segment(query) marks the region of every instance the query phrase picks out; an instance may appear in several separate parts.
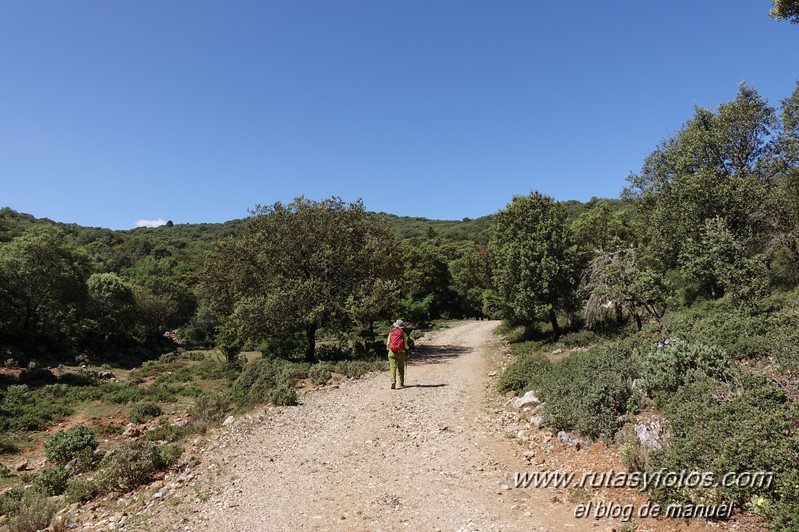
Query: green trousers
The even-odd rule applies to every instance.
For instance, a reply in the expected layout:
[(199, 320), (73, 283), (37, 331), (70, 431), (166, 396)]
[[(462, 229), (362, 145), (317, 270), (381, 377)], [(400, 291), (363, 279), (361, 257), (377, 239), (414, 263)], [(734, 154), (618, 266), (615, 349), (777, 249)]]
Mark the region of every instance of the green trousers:
[(394, 352), (388, 349), (388, 355), (390, 366), (390, 378), (392, 384), (396, 383), (397, 372), (399, 374), (399, 384), (404, 387), (405, 363), (405, 352), (394, 353)]

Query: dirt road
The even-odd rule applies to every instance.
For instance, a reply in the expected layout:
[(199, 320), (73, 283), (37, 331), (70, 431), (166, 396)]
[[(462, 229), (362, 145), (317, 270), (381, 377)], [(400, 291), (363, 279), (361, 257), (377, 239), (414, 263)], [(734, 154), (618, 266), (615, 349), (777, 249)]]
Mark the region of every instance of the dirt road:
[(514, 473), (526, 471), (530, 465), (518, 456), (518, 446), (503, 433), (484, 404), (490, 386), (488, 374), (495, 370), (493, 360), (501, 344), (492, 333), (498, 322), (463, 322), (425, 338), (409, 368), (405, 389), (391, 390), (386, 373), (349, 381), (304, 395), (300, 406), (279, 408), (222, 429), (224, 434), (206, 448), (194, 473), (166, 486), (171, 492), (147, 504), (142, 520), (130, 519), (127, 528), (159, 530), (357, 530), (369, 531), (416, 530), (603, 530), (606, 523), (572, 518), (572, 504), (551, 504), (549, 490), (513, 488)]

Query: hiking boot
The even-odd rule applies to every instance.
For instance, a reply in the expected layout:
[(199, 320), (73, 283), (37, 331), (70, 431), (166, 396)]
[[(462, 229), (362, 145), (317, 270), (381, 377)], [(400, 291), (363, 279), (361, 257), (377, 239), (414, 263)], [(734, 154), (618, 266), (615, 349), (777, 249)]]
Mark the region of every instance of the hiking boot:
[(400, 389), (404, 388), (404, 384), (402, 383), (401, 382), (398, 386), (399, 390)]
[(395, 389), (396, 387), (395, 383), (391, 383), (391, 389)]

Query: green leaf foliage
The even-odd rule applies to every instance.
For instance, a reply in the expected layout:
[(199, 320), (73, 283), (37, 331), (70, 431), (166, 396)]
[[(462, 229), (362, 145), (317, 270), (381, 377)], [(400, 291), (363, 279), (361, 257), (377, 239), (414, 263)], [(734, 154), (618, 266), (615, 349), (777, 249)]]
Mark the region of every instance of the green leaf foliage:
[(348, 204), (337, 198), (317, 202), (299, 198), (288, 204), (276, 203), (270, 206), (258, 206), (238, 237), (224, 241), (216, 258), (210, 262), (204, 273), (204, 285), (211, 296), (215, 310), (232, 321), (243, 337), (256, 341), (273, 336), (304, 332), (307, 340), (306, 358), (313, 359), (317, 329), (323, 326), (345, 324), (353, 320), (346, 312), (368, 301), (363, 296), (364, 287), (380, 279), (390, 281), (397, 278), (399, 258), (396, 254), (397, 244), (386, 227), (364, 209), (360, 202)]
[(508, 207), (496, 214), (492, 224), (490, 243), (494, 289), (504, 306), (506, 318), (520, 322), (532, 323), (539, 320), (551, 322), (556, 337), (559, 333), (557, 313), (573, 308), (575, 302), (573, 298), (577, 282), (576, 261), (576, 248), (572, 243), (572, 235), (566, 221), (566, 214), (563, 207), (547, 196), (535, 192), (527, 196), (516, 196)]

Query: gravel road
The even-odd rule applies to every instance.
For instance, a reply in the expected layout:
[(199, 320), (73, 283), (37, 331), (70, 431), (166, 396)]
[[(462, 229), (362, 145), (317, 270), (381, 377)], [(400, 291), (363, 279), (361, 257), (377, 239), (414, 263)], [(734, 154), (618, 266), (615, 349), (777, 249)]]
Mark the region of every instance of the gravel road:
[(570, 505), (551, 505), (549, 490), (513, 489), (513, 474), (530, 466), (518, 454), (518, 446), (506, 436), (486, 406), (501, 342), (492, 333), (498, 322), (472, 320), (425, 336), (410, 364), (405, 389), (390, 390), (387, 373), (342, 382), (337, 387), (329, 386), (302, 396), (300, 406), (275, 408), (242, 419), (209, 438), (192, 473), (185, 473), (140, 515), (128, 521), (126, 529), (263, 531), (268, 530), (351, 530), (376, 531), (407, 530), (598, 530), (597, 522), (573, 519)]

